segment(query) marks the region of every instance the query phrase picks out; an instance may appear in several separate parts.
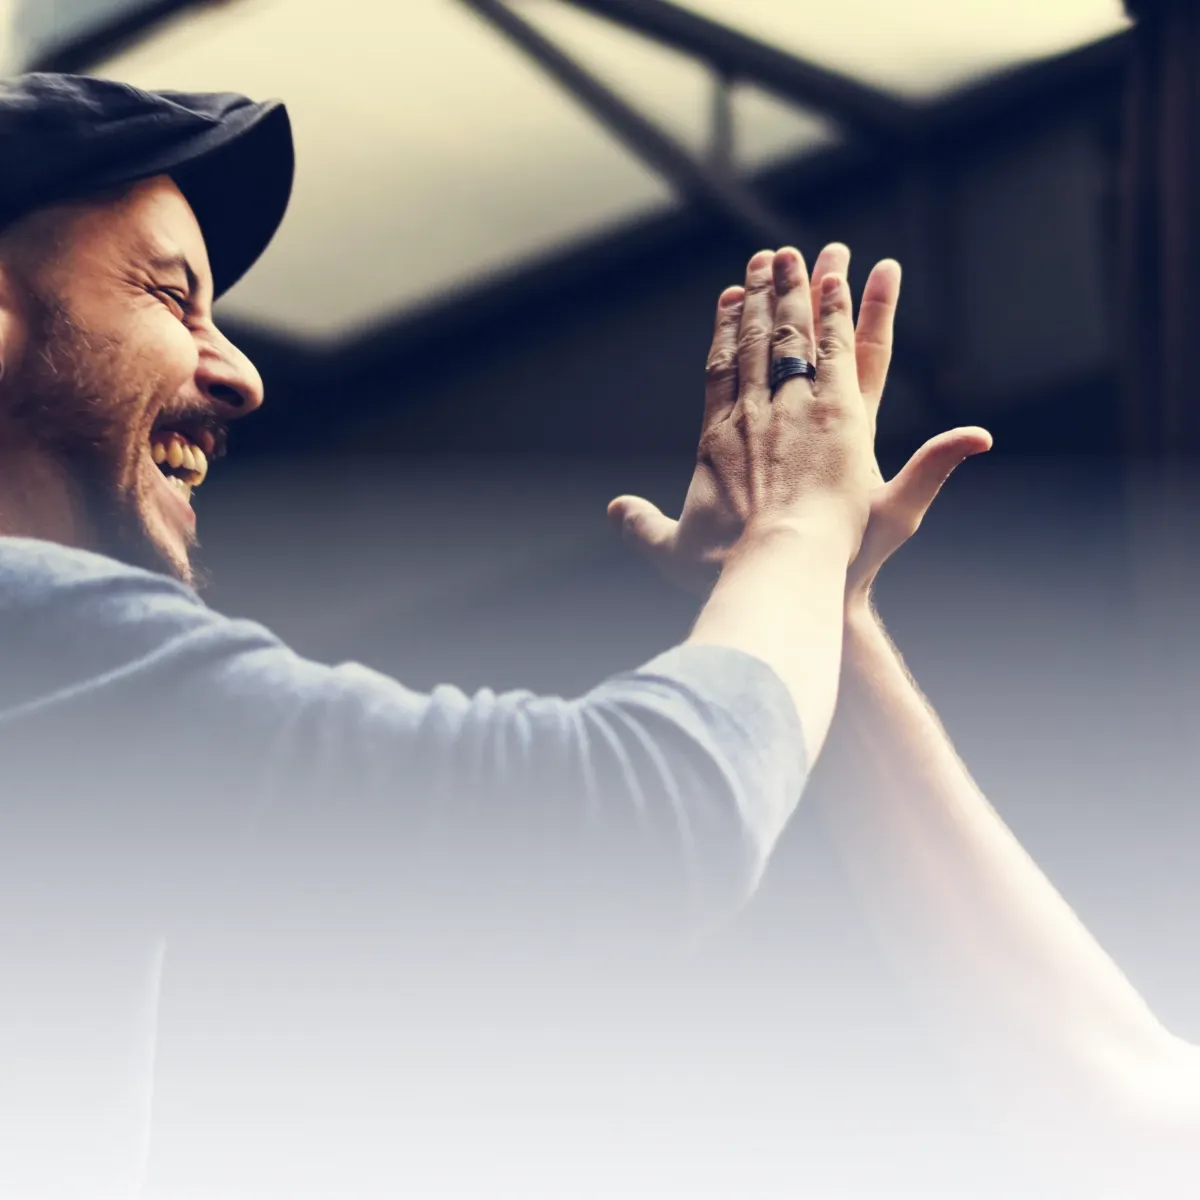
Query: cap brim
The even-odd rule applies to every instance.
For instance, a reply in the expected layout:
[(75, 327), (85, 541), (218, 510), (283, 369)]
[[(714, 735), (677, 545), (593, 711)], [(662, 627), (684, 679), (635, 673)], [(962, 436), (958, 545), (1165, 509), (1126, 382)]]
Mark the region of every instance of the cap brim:
[(205, 238), (214, 282), (214, 298), (219, 298), (244, 276), (270, 243), (282, 220), (290, 199), (294, 175), (294, 153), (290, 119), (282, 102), (243, 102), (209, 129), (131, 167), (126, 165), (95, 181), (97, 186), (126, 183), (161, 175), (171, 175), (191, 205)]
[(282, 103), (255, 105), (242, 122), (219, 145), (202, 151), (171, 168), (168, 172), (190, 203), (205, 237), (214, 281), (214, 294), (217, 299), (242, 278), (270, 243), (281, 223), (289, 203), (294, 177), (294, 154), (290, 120)]

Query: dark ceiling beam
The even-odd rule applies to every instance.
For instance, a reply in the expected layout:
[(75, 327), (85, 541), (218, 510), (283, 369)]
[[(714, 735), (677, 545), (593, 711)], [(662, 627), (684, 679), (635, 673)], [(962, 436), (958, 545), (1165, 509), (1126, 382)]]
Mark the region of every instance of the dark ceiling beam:
[(808, 109), (816, 110), (832, 119), (848, 134), (874, 141), (908, 136), (915, 130), (916, 106), (843, 74), (824, 68), (664, 0), (563, 0), (573, 6), (612, 21), (670, 47), (699, 58), (727, 77), (760, 85)]
[(1100, 90), (1113, 89), (1117, 95), (1130, 58), (1131, 41), (1128, 30), (1085, 45), (1029, 63), (1025, 63), (965, 85), (920, 107), (920, 135), (922, 142), (933, 145), (962, 137), (975, 138), (988, 135), (995, 123), (1013, 126), (1024, 116), (1036, 118), (1042, 110)]
[(493, 25), (540, 66), (648, 166), (670, 183), (680, 198), (724, 220), (751, 244), (776, 246), (796, 241), (796, 231), (767, 208), (745, 184), (705, 163), (624, 100), (500, 0), (460, 0), (466, 6)]
[(48, 50), (23, 67), (30, 71), (81, 73), (133, 44), (151, 32), (156, 26), (188, 9), (225, 3), (230, 0), (152, 0), (119, 17), (87, 27), (82, 34)]
[[(288, 405), (268, 406), (239, 436), (256, 451), (312, 448), (328, 436), (328, 396), (379, 393), (379, 379), (405, 379), (418, 364), (504, 322), (508, 313), (541, 309), (559, 311), (564, 297), (605, 287), (651, 261), (665, 261), (714, 235), (713, 225), (694, 209), (648, 217), (548, 255), (461, 295), (443, 298), (420, 311), (387, 314), (330, 347), (304, 353), (301, 345), (273, 330), (249, 328), (225, 321), (270, 378), (272, 392), (288, 396)], [(1030, 129), (1070, 112), (1097, 112), (1119, 95), (1126, 59), (1125, 34), (982, 81), (932, 103), (927, 116), (937, 133), (925, 149), (948, 164), (1002, 142), (1027, 138)], [(906, 154), (898, 147), (874, 153), (858, 142), (835, 144), (756, 175), (752, 186), (774, 204), (791, 209), (836, 207), (841, 197), (896, 186), (899, 173), (906, 169)], [(898, 349), (897, 371), (924, 379), (935, 366), (922, 349), (906, 343)], [(355, 415), (374, 409), (382, 400), (368, 400), (355, 406)], [(398, 404), (395, 386), (386, 389), (388, 404)], [(730, 248), (731, 268), (742, 262)]]

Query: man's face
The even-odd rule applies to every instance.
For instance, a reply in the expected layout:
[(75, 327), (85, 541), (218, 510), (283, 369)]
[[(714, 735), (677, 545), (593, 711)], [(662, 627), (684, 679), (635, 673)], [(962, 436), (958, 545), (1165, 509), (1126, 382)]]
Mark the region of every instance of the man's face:
[(25, 344), (14, 373), (4, 382), (13, 397), (13, 412), (30, 445), (58, 468), (89, 528), (89, 548), (193, 582), (190, 554), (197, 540), (190, 492), (204, 480), (210, 460), (223, 451), (227, 424), (262, 404), (262, 382), (253, 366), (214, 326), (212, 316), (212, 279), (203, 235), (189, 205), (172, 180), (161, 177), (136, 186), (118, 200), (80, 211), (66, 226), (65, 240), (44, 270), (34, 272), (27, 288), (28, 310)]

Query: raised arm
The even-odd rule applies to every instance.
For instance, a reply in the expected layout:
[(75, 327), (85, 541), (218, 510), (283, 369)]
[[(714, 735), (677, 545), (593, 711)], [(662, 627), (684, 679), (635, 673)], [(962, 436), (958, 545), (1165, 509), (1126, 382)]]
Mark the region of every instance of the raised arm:
[[(90, 730), (107, 730), (105, 745), (143, 747), (143, 777), (166, 780), (205, 746), (205, 804), (193, 804), (189, 790), (154, 790), (151, 819), (136, 819), (131, 864), (154, 863), (153, 885), (203, 916), (215, 893), (286, 911), (315, 902), (354, 915), (394, 912), (399, 895), (457, 928), (524, 928), (524, 916), (574, 929), (576, 910), (644, 926), (704, 922), (748, 895), (805, 782), (799, 742), (815, 757), (833, 711), (841, 653), (842, 593), (868, 514), (870, 439), (858, 391), (846, 280), (831, 277), (819, 308), (820, 354), (803, 262), (795, 251), (760, 255), (720, 309), (696, 471), (678, 524), (627, 498), (613, 505), (635, 538), (657, 534), (659, 558), (677, 566), (728, 559), (688, 642), (576, 699), (440, 689), (422, 696), (373, 671), (308, 663), (259, 626), (219, 618), (178, 583), (102, 559), (30, 543), (9, 547), (12, 568), (28, 583), (12, 627), (26, 629), (6, 666), (5, 681)], [(60, 764), (75, 790), (110, 789), (112, 810), (136, 812), (144, 797), (118, 772), (110, 778), (83, 757)], [(816, 381), (796, 378), (772, 394), (769, 378), (772, 349), (818, 361)], [(46, 605), (68, 606), (64, 620), (43, 621)]]
[(849, 601), (840, 706), (814, 794), (872, 922), (899, 971), (949, 1035), (978, 1082), (1027, 1108), (1036, 1100), (1040, 1119), (1049, 1111), (1116, 1126), (1135, 1136), (1200, 1139), (1200, 1053), (1170, 1035), (982, 795), (864, 597)]
[[(843, 668), (838, 712), (814, 788), (814, 795), (870, 917), (899, 971), (951, 1038), (977, 1082), (1026, 1113), (1070, 1115), (1157, 1145), (1187, 1146), (1200, 1138), (1200, 1053), (1166, 1031), (981, 794), (887, 636), (870, 602), (871, 586), (881, 565), (915, 530), (949, 473), (968, 455), (987, 449), (991, 441), (981, 429), (959, 429), (926, 443), (895, 479), (876, 488), (864, 542), (848, 576)], [(858, 330), (859, 374), (872, 425), (887, 373), (899, 275), (885, 272), (869, 282)]]
[[(609, 512), (631, 540), (670, 576), (690, 586), (702, 586), (707, 572), (719, 564), (721, 573), (688, 641), (746, 652), (770, 666), (788, 687), (803, 726), (808, 762), (816, 760), (834, 710), (841, 648), (841, 602), (847, 567), (862, 538), (873, 475), (869, 431), (855, 368), (851, 295), (844, 275), (826, 271), (821, 286), (812, 289), (804, 260), (796, 250), (760, 253), (749, 263), (745, 288), (730, 288), (721, 298), (708, 370), (709, 385), (697, 466), (679, 522), (669, 520), (647, 501), (627, 496), (614, 501)], [(815, 379), (793, 378), (773, 393), (770, 384), (772, 359), (799, 358), (816, 365)]]

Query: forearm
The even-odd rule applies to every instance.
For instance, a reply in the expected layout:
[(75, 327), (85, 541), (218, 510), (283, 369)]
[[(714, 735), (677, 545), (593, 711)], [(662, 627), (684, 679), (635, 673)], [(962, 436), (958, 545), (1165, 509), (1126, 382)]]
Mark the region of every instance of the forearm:
[(689, 643), (726, 646), (752, 655), (773, 668), (791, 694), (803, 729), (807, 763), (814, 762), (827, 736), (836, 703), (842, 646), (843, 600), (848, 552), (838, 534), (814, 523), (814, 527), (779, 527), (745, 539), (731, 557), (688, 639)]
[(1082, 1091), (1128, 1089), (1143, 1066), (1151, 1072), (1174, 1055), (1177, 1046), (980, 793), (878, 622), (865, 606), (848, 611), (840, 706), (817, 800), (874, 922), (905, 976), (976, 1060), (992, 1054), (991, 1066), (1019, 1071), (1032, 1064)]

